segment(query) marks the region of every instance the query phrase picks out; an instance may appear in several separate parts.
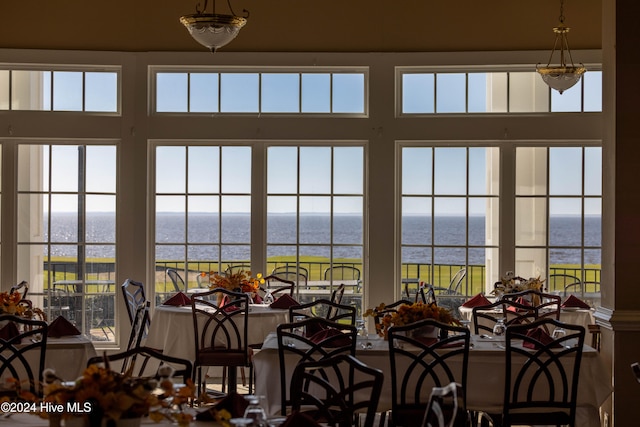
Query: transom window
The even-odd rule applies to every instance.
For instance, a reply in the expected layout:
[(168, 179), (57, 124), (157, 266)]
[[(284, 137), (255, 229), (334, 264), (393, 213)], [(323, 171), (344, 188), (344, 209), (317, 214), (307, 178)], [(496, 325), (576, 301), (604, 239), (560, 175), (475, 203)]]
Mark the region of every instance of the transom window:
[(68, 111), (114, 113), (119, 112), (119, 69), (113, 69), (77, 70), (46, 70), (24, 69), (0, 69), (0, 110)]
[(155, 72), (155, 112), (162, 113), (267, 113), (292, 114), (366, 114), (366, 70), (344, 71), (288, 72), (265, 72), (212, 70), (208, 71), (159, 71)]
[(587, 71), (578, 84), (560, 94), (547, 86), (536, 72), (519, 71), (491, 72), (425, 72), (404, 70), (400, 69), (401, 97), (400, 114), (411, 115), (415, 114), (480, 113), (532, 113), (555, 112), (598, 112), (602, 110), (602, 71)]

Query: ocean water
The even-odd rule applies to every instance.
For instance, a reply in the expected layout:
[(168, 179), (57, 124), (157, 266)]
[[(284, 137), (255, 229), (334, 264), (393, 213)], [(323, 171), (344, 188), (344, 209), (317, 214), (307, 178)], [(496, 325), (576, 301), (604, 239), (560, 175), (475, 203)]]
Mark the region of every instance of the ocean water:
[[(191, 214), (188, 219), (189, 227), (185, 237), (185, 218), (182, 214), (162, 213), (156, 216), (156, 242), (162, 244), (157, 246), (156, 257), (163, 259), (184, 259), (184, 247), (179, 245), (187, 239), (190, 243), (191, 259), (218, 259), (218, 248), (211, 243), (220, 242), (227, 244), (223, 259), (249, 259), (250, 217), (246, 214), (233, 214), (225, 216), (219, 225), (217, 217), (201, 214)], [(457, 246), (465, 244), (467, 237), (467, 223), (464, 217), (444, 216), (435, 218), (433, 237), (431, 231), (432, 217), (405, 216), (402, 221), (402, 242), (407, 245), (402, 254), (403, 262), (429, 262), (431, 255), (423, 248), (409, 246), (433, 241), (435, 245)], [(564, 216), (550, 218), (550, 245), (566, 248), (555, 248), (551, 250), (552, 263), (580, 263), (581, 218)], [(337, 215), (333, 221), (334, 257), (362, 258), (362, 219), (356, 215)], [(269, 216), (267, 227), (268, 256), (290, 255), (296, 238), (295, 216), (286, 214)], [(315, 245), (308, 250), (314, 255), (329, 256), (329, 245), (331, 231), (329, 217), (322, 215), (302, 215), (300, 219), (300, 244)], [(111, 243), (115, 240), (115, 219), (113, 215), (96, 213), (87, 215), (87, 242), (98, 243), (92, 247), (91, 256), (112, 257), (112, 245), (99, 246), (100, 242)], [(52, 242), (64, 243), (52, 247), (52, 256), (76, 256), (75, 245), (64, 245), (78, 240), (77, 218), (72, 214), (52, 214)], [(601, 246), (601, 217), (591, 216), (585, 218), (584, 246)], [(468, 219), (468, 245), (483, 245), (485, 240), (485, 217), (473, 216)], [(435, 251), (435, 263), (464, 263), (466, 252), (464, 248), (442, 247)], [(471, 247), (468, 254), (470, 265), (484, 265), (484, 249)], [(585, 250), (585, 263), (600, 264), (600, 250)]]

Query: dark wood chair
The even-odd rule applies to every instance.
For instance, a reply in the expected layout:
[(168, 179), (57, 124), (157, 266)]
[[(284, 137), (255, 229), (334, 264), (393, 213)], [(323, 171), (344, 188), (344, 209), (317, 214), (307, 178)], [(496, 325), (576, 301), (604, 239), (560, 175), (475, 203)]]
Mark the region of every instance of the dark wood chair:
[(11, 315), (0, 315), (0, 324), (4, 325), (0, 331), (0, 378), (12, 377), (16, 380), (15, 384), (16, 388), (12, 390), (1, 391), (0, 396), (6, 396), (13, 399), (18, 399), (21, 391), (28, 391), (37, 396), (42, 396), (43, 392), (41, 385), (43, 381), (43, 375), (46, 352), (48, 326), (46, 322), (39, 320), (33, 320)]
[(293, 297), (295, 290), (295, 281), (285, 279), (278, 276), (270, 275), (264, 278), (265, 282), (265, 286), (260, 289), (264, 293), (268, 292), (276, 299), (281, 295), (286, 293)]
[(502, 300), (510, 300), (518, 302), (522, 301), (526, 301), (535, 307), (537, 311), (537, 318), (542, 318), (549, 317), (560, 321), (561, 305), (562, 299), (560, 295), (546, 293), (532, 289), (514, 293), (504, 294)]
[(355, 355), (357, 340), (357, 328), (351, 325), (347, 325), (330, 321), (322, 317), (312, 317), (301, 321), (278, 325), (276, 331), (277, 337), (281, 387), (281, 415), (287, 415), (287, 409), (292, 407), (292, 396), (289, 392), (293, 370), (290, 365), (293, 359), (297, 363), (303, 362), (316, 361), (341, 354)]
[(356, 315), (356, 307), (335, 303), (329, 300), (323, 299), (317, 299), (311, 302), (289, 307), (289, 318), (290, 322), (294, 321), (296, 316), (300, 316), (307, 318), (323, 317), (330, 321), (337, 322), (344, 324), (355, 325)]
[(485, 332), (489, 334), (493, 334), (493, 326), (497, 323), (499, 319), (504, 319), (505, 326), (520, 324), (528, 324), (536, 321), (537, 317), (537, 312), (536, 308), (530, 305), (526, 305), (510, 300), (499, 300), (488, 305), (473, 307), (472, 312), (472, 317), (474, 325), (474, 333), (477, 335)]
[[(576, 407), (580, 369), (585, 335), (585, 328), (579, 325), (570, 325), (553, 319), (545, 318), (531, 324), (514, 325), (507, 328), (505, 344), (506, 362), (504, 403), (501, 424), (506, 427), (514, 425), (564, 425), (575, 426)], [(546, 340), (538, 339), (532, 333), (536, 328), (548, 329), (563, 328), (567, 335)]]
[[(298, 363), (293, 372), (291, 383), (291, 395), (296, 397), (292, 402), (292, 411), (303, 411), (311, 414), (313, 418), (330, 426), (347, 427), (355, 426), (368, 427), (373, 427), (376, 411), (380, 396), (384, 375), (381, 370), (367, 366), (350, 354), (340, 354), (315, 361), (307, 361)], [(364, 421), (360, 423), (359, 416), (365, 414)]]
[[(191, 298), (196, 356), (194, 362), (200, 395), (206, 390), (206, 378), (202, 374), (202, 367), (219, 366), (228, 372), (228, 392), (236, 392), (236, 373), (238, 367), (250, 367), (249, 394), (252, 394), (253, 365), (252, 361), (253, 351), (248, 344), (248, 327), (249, 299), (247, 295), (243, 293), (233, 292), (223, 288), (216, 288), (210, 291), (194, 294)], [(223, 299), (219, 306), (212, 294), (223, 293)]]
[(375, 330), (377, 334), (381, 334), (383, 327), (382, 322), (382, 318), (387, 314), (391, 315), (397, 312), (399, 306), (406, 304), (406, 305), (410, 305), (413, 303), (407, 299), (402, 299), (385, 306), (381, 309), (377, 308), (377, 307), (373, 309), (374, 313), (373, 317)]
[[(466, 388), (469, 353), (470, 332), (467, 328), (440, 323), (433, 319), (424, 319), (407, 325), (391, 326), (388, 331), (389, 356), (390, 360), (392, 405), (390, 417), (390, 426), (421, 427), (432, 388), (455, 382)], [(439, 328), (438, 338), (429, 338), (422, 336), (419, 332), (429, 328)], [(466, 412), (466, 402), (463, 397), (463, 408)]]

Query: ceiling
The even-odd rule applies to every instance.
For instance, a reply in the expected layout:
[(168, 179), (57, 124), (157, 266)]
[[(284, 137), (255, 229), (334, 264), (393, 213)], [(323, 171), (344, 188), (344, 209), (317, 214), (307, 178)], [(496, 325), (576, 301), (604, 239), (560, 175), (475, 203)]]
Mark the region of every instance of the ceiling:
[[(233, 42), (221, 50), (232, 52), (418, 52), (471, 51), (550, 50), (554, 39), (552, 27), (558, 24), (560, 0), (439, 0), (258, 0), (232, 0), (232, 6), (239, 16), (244, 8), (250, 11), (248, 23)], [(179, 15), (195, 13), (196, 0), (127, 0), (91, 1), (84, 0), (38, 1), (36, 11), (32, 0), (1, 0), (0, 48), (126, 51), (203, 51), (203, 47), (196, 43), (179, 22)], [(602, 0), (565, 0), (565, 23), (570, 27), (569, 42), (572, 49), (601, 49)], [(218, 13), (227, 13), (226, 1), (218, 0)]]

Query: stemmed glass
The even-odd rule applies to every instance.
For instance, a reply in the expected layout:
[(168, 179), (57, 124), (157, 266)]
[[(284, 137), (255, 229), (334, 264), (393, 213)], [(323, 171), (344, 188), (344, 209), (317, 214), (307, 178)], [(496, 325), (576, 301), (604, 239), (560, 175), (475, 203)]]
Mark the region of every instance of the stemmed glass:
[(356, 325), (358, 334), (361, 337), (361, 341), (360, 346), (364, 349), (368, 349), (372, 347), (372, 344), (369, 342), (368, 337), (368, 332), (365, 319), (361, 319), (356, 321)]
[(566, 336), (566, 330), (565, 330), (561, 327), (556, 327), (552, 333), (552, 338), (555, 340), (557, 340), (565, 336)]
[(239, 427), (246, 427), (250, 426), (253, 422), (253, 419), (244, 417), (239, 417), (241, 418), (232, 418), (228, 421), (234, 426)]
[(505, 323), (504, 318), (499, 318), (493, 328), (493, 335), (496, 337), (503, 337), (506, 331), (506, 327)]

